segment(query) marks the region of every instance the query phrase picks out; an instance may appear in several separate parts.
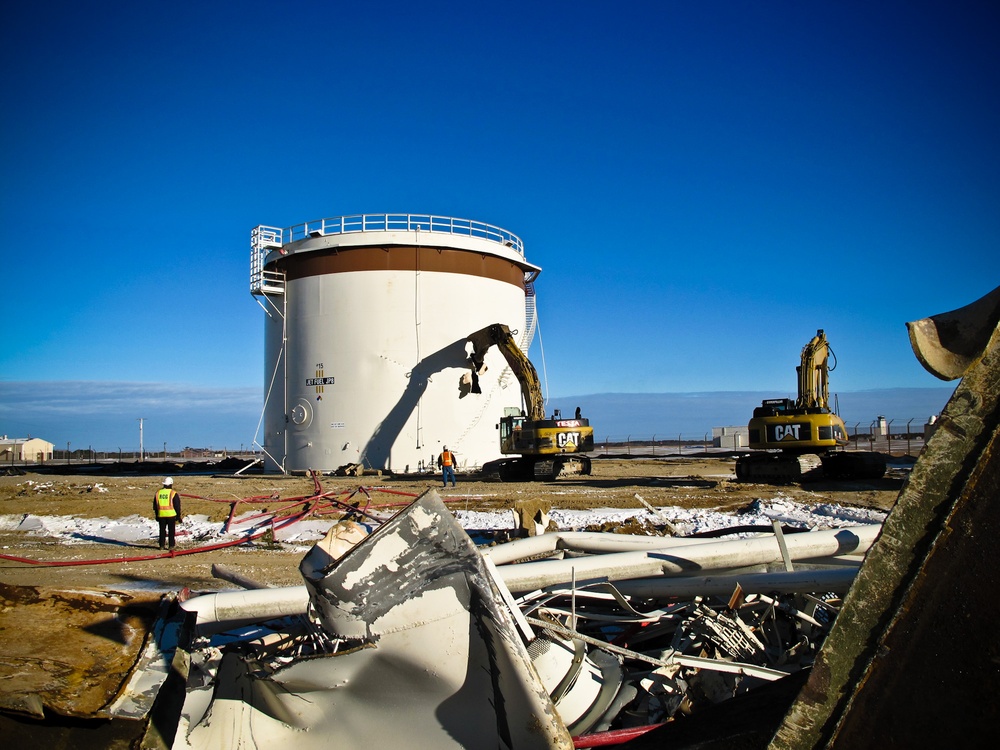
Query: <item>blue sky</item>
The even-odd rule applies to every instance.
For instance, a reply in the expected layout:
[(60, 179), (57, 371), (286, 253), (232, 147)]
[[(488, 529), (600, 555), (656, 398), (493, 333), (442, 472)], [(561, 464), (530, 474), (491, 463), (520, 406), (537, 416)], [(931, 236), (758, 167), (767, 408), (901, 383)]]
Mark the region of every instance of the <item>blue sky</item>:
[[(98, 394), (117, 393), (124, 434), (132, 435), (136, 416), (158, 422), (136, 393), (176, 394), (175, 409), (191, 406), (187, 395), (215, 393), (219, 404), (263, 390), (263, 313), (248, 293), (249, 232), (257, 224), (284, 226), (318, 218), (365, 212), (435, 213), (492, 222), (523, 237), (528, 259), (544, 268), (537, 285), (541, 337), (530, 352), (554, 397), (608, 392), (792, 391), (799, 350), (818, 328), (825, 328), (839, 362), (831, 383), (836, 391), (939, 386), (910, 352), (904, 322), (964, 305), (1000, 285), (1000, 11), (993, 2), (663, 2), (609, 3), (61, 2), (40, 1), (7, 7), (0, 30), (0, 162), (6, 310), (0, 368), (7, 406), (0, 402), (0, 433), (30, 433), (35, 413), (12, 393), (59, 391), (58, 383), (89, 383)], [(213, 412), (208, 397), (187, 433), (160, 436), (186, 445), (250, 442), (260, 413)], [(47, 439), (117, 443), (124, 436), (73, 434)]]

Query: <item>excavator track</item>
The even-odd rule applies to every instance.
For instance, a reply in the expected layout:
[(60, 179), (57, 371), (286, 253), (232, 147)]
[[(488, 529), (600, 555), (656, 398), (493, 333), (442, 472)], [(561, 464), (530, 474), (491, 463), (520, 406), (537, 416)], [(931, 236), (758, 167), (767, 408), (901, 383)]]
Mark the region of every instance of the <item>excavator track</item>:
[(752, 482), (780, 483), (808, 481), (822, 478), (823, 468), (821, 457), (815, 454), (760, 453), (754, 453), (739, 457), (736, 464), (736, 475), (738, 480)]
[(824, 473), (829, 479), (846, 480), (869, 480), (882, 478), (886, 471), (887, 465), (885, 456), (879, 453), (851, 451), (838, 451), (825, 454), (822, 459)]
[(838, 480), (871, 480), (883, 477), (886, 470), (886, 458), (878, 453), (847, 451), (832, 451), (822, 455), (814, 454), (760, 453), (741, 456), (736, 463), (736, 478), (742, 481), (776, 483), (817, 481), (821, 479)]
[(589, 457), (578, 455), (558, 455), (550, 458), (536, 461), (533, 468), (533, 479), (541, 481), (554, 481), (562, 477), (568, 476), (589, 475), (591, 471), (591, 463)]
[(530, 456), (492, 461), (483, 466), (482, 471), (486, 475), (496, 474), (502, 482), (546, 481), (554, 481), (562, 477), (570, 476), (587, 475), (591, 474), (591, 461), (588, 456), (568, 454), (542, 458)]

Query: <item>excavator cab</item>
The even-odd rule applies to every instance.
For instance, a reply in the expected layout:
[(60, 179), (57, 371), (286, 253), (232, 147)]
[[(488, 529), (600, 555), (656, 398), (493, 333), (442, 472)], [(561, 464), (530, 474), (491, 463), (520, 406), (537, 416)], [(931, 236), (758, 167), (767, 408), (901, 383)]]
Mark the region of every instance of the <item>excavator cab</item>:
[(499, 423), (501, 454), (521, 453), (513, 447), (521, 443), (521, 438), (526, 417), (517, 410), (511, 410), (516, 413), (509, 413), (502, 417)]
[(773, 417), (790, 411), (795, 408), (795, 404), (794, 400), (786, 398), (779, 398), (777, 399), (767, 399), (763, 401), (761, 406), (754, 409), (753, 418)]

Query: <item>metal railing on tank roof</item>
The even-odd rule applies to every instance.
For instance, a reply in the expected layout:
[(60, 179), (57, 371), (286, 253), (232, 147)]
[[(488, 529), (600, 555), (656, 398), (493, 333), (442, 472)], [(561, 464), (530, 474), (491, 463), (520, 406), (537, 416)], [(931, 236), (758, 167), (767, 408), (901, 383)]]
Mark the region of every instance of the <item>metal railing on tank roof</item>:
[(468, 219), (431, 215), (381, 213), (343, 216), (310, 221), (281, 230), (281, 240), (283, 244), (311, 237), (352, 233), (383, 231), (419, 231), (481, 238), (510, 247), (523, 257), (524, 253), (522, 240), (516, 235), (502, 228), (486, 223)]

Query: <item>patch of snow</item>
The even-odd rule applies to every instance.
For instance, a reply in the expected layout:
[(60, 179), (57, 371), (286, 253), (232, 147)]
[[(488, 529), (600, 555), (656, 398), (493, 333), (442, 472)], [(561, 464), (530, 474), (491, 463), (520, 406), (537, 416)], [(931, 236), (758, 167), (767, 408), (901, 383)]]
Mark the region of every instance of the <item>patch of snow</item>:
[[(657, 525), (666, 517), (683, 536), (737, 526), (770, 526), (773, 519), (786, 526), (804, 529), (831, 528), (883, 522), (887, 514), (878, 510), (848, 507), (830, 503), (798, 503), (780, 494), (772, 498), (755, 500), (748, 509), (738, 513), (664, 506), (655, 514), (644, 508), (595, 508), (584, 510), (553, 509), (549, 516), (561, 530), (571, 530), (608, 524), (620, 524), (632, 519)], [(150, 517), (132, 515), (117, 519), (68, 516), (40, 516), (19, 514), (0, 516), (0, 530), (17, 530), (36, 536), (54, 537), (64, 540), (66, 544), (85, 544), (97, 541), (120, 544), (157, 539), (159, 525)], [(209, 520), (207, 515), (187, 515), (177, 527), (178, 537), (192, 541), (222, 541), (233, 540), (267, 528), (266, 520), (257, 513), (249, 513), (235, 520), (228, 533), (223, 533), (224, 523)], [(306, 549), (324, 536), (336, 520), (307, 519), (275, 531), (276, 541)], [(492, 512), (453, 510), (462, 527), (471, 531), (498, 531), (516, 529), (515, 515), (509, 510)]]

